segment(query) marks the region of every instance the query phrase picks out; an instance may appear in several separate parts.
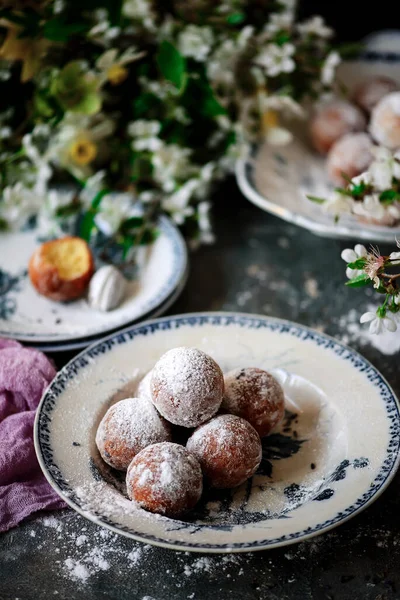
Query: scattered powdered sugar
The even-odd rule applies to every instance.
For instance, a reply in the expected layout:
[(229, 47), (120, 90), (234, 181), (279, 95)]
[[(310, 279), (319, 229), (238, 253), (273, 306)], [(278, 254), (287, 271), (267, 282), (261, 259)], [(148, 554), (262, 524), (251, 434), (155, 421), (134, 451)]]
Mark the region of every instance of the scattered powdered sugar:
[(304, 288), (306, 293), (310, 298), (315, 299), (319, 297), (320, 293), (318, 287), (318, 283), (316, 279), (314, 278), (309, 278), (305, 281), (304, 285)]
[[(344, 343), (351, 343), (355, 342), (363, 346), (370, 345), (386, 355), (393, 355), (400, 350), (400, 336), (399, 332), (392, 332), (386, 331), (379, 335), (370, 333), (368, 325), (359, 323), (362, 312), (355, 309), (351, 309), (348, 314), (339, 318), (338, 324), (340, 331), (339, 336)], [(376, 306), (370, 305), (364, 310), (374, 312), (376, 312)]]
[(73, 558), (69, 558), (65, 560), (65, 566), (69, 571), (71, 575), (71, 579), (80, 580), (84, 582), (90, 577), (90, 573), (86, 566), (72, 559)]
[(155, 407), (147, 400), (143, 398), (127, 398), (116, 403), (107, 411), (100, 424), (96, 436), (96, 443), (102, 456), (105, 461), (119, 469), (126, 469), (133, 457), (146, 446), (171, 439), (170, 426), (159, 415)]
[(186, 427), (195, 427), (214, 415), (221, 404), (223, 391), (223, 375), (221, 369), (211, 357), (196, 348), (179, 347), (171, 350), (162, 356), (153, 369), (151, 386), (154, 403), (161, 414), (172, 423)]

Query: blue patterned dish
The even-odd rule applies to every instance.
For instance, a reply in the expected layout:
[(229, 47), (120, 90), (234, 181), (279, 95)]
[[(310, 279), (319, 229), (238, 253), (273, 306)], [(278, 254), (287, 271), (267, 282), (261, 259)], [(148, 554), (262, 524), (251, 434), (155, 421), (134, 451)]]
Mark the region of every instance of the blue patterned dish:
[[(377, 370), (360, 355), (333, 339), (297, 324), (272, 318), (230, 313), (204, 313), (159, 319), (134, 326), (94, 344), (75, 358), (60, 371), (45, 394), (38, 409), (35, 426), (35, 445), (40, 464), (49, 482), (72, 507), (88, 519), (134, 539), (175, 549), (209, 552), (237, 552), (262, 549), (289, 544), (323, 532), (342, 523), (370, 504), (388, 485), (398, 467), (400, 422), (398, 401), (387, 383)], [(94, 443), (96, 427), (110, 403), (133, 394), (139, 381), (167, 349), (181, 345), (196, 346), (212, 355), (225, 370), (240, 366), (256, 366), (273, 371), (285, 388), (286, 412), (284, 422), (263, 441), (263, 459), (259, 470), (253, 478), (234, 491), (206, 492), (195, 512), (185, 519), (174, 520), (148, 513), (135, 507), (125, 496), (123, 480), (101, 461)]]
[(28, 260), (39, 243), (37, 229), (16, 233), (1, 233), (0, 238), (0, 336), (36, 343), (45, 343), (49, 345), (69, 343), (105, 334), (139, 320), (155, 311), (174, 293), (184, 278), (188, 265), (186, 244), (176, 226), (167, 217), (161, 217), (158, 224), (159, 236), (152, 245), (140, 247), (138, 257), (139, 266), (135, 278), (128, 283), (126, 296), (119, 307), (107, 313), (100, 312), (90, 307), (86, 299), (82, 298), (70, 303), (57, 303), (39, 295), (30, 283), (27, 273)]

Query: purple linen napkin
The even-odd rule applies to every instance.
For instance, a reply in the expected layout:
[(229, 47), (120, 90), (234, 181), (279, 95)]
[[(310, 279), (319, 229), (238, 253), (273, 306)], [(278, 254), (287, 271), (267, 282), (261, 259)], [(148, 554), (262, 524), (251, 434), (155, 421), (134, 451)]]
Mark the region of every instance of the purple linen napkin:
[(34, 349), (25, 348), (17, 342), (0, 338), (0, 533), (8, 530), (36, 511), (60, 509), (66, 505), (47, 482), (39, 466), (34, 449), (33, 436), (33, 425), (37, 406), (44, 391), (56, 374), (54, 367), (44, 354)]

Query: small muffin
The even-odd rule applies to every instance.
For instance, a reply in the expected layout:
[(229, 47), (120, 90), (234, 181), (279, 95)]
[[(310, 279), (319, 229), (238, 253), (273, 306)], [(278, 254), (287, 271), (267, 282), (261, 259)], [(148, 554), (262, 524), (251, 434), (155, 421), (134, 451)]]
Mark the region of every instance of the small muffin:
[(212, 358), (200, 350), (193, 348), (180, 347), (171, 350), (162, 356), (153, 369), (151, 383), (151, 390), (153, 402), (160, 414), (173, 424), (189, 428), (197, 426), (210, 418), (217, 413), (222, 401), (224, 387), (223, 374), (220, 368)]
[(78, 298), (85, 292), (94, 271), (94, 261), (89, 246), (82, 238), (68, 236), (63, 238), (43, 243), (33, 254), (29, 263), (29, 276), (33, 285), (40, 294), (56, 301), (66, 301)]
[(366, 120), (359, 108), (343, 100), (336, 99), (319, 107), (312, 118), (310, 125), (310, 134), (312, 143), (316, 150), (322, 154), (326, 154), (330, 149), (334, 143), (347, 133), (356, 132), (364, 130), (366, 126)]
[(115, 469), (125, 471), (136, 454), (146, 447), (152, 444), (171, 440), (171, 432), (169, 424), (160, 416), (154, 406), (146, 400), (141, 398), (128, 398), (118, 402), (109, 408), (101, 421), (96, 434), (96, 445), (104, 461)]
[(148, 511), (171, 517), (176, 517), (192, 509), (200, 499), (203, 488), (203, 478), (201, 468), (197, 459), (182, 446), (174, 443), (165, 442), (150, 445), (135, 456), (129, 466), (126, 478), (127, 492), (130, 499), (134, 501), (142, 508)]
[(372, 136), (376, 142), (388, 148), (393, 150), (400, 147), (400, 92), (394, 92), (384, 97), (375, 107), (372, 112), (369, 129)]
[(233, 370), (224, 376), (225, 388), (224, 398), (221, 407), (222, 411), (242, 417), (251, 424), (261, 437), (266, 436), (282, 420), (284, 413), (284, 394), (280, 385), (272, 375), (265, 371), (258, 368), (243, 368)]
[(368, 114), (370, 114), (374, 108), (379, 102), (381, 99), (390, 93), (399, 89), (398, 84), (391, 78), (384, 76), (373, 76), (360, 84), (354, 89), (353, 98), (354, 102), (363, 110)]
[(253, 475), (261, 462), (262, 450), (260, 438), (256, 430), (245, 420), (234, 415), (219, 415), (197, 428), (188, 440), (186, 448), (199, 460), (204, 475), (212, 487), (219, 488), (232, 488), (240, 485)]
[(372, 149), (373, 145), (371, 138), (365, 133), (350, 133), (345, 135), (332, 146), (328, 154), (326, 166), (329, 179), (334, 184), (340, 186), (347, 184), (346, 179), (341, 175), (344, 174), (351, 179), (367, 170), (373, 159)]

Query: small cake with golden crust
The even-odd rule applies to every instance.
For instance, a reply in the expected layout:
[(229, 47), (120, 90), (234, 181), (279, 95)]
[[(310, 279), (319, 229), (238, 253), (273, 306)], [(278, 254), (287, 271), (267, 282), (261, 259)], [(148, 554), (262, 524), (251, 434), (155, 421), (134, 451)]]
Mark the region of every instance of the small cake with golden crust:
[(205, 478), (212, 487), (219, 488), (231, 488), (241, 485), (255, 473), (261, 461), (262, 455), (261, 440), (256, 430), (246, 420), (234, 415), (226, 414), (215, 417), (197, 428), (188, 440), (186, 447), (199, 461)]
[(40, 294), (56, 301), (68, 301), (78, 298), (84, 294), (94, 271), (94, 261), (90, 248), (84, 240), (78, 237), (67, 236), (63, 238), (43, 243), (33, 254), (29, 263), (29, 276), (33, 285)]
[(326, 154), (336, 141), (348, 133), (363, 131), (366, 126), (366, 121), (365, 117), (359, 108), (344, 100), (337, 99), (317, 107), (310, 123), (310, 131), (311, 141), (316, 150), (322, 154)]
[(372, 141), (368, 134), (362, 132), (358, 133), (350, 133), (345, 135), (332, 146), (328, 154), (326, 166), (329, 179), (333, 183), (338, 186), (342, 186), (347, 185), (348, 181), (346, 177), (351, 179), (367, 170), (373, 159), (372, 150), (374, 146)]
[(169, 351), (162, 356), (152, 370), (151, 387), (152, 400), (160, 414), (173, 424), (189, 428), (196, 427), (210, 418), (217, 413), (222, 401), (224, 386), (223, 374), (220, 368), (212, 358), (203, 352), (195, 348), (179, 347)]
[(171, 427), (158, 413), (153, 404), (142, 398), (128, 398), (118, 402), (109, 408), (101, 421), (96, 434), (96, 444), (101, 456), (105, 462), (114, 468), (123, 471), (127, 469), (132, 459), (143, 449), (148, 445), (171, 440)]
[(130, 499), (134, 501), (142, 508), (148, 511), (170, 517), (176, 517), (194, 508), (201, 496), (203, 488), (203, 477), (200, 465), (197, 459), (182, 446), (174, 443), (165, 442), (150, 445), (135, 456), (129, 466), (126, 478), (127, 492)]
[(379, 102), (381, 99), (390, 93), (399, 89), (399, 85), (391, 78), (384, 76), (373, 76), (364, 81), (355, 88), (353, 95), (353, 99), (356, 104), (368, 114), (370, 114), (374, 108)]
[(256, 430), (261, 437), (268, 435), (273, 428), (282, 420), (284, 413), (284, 393), (278, 381), (268, 372), (257, 368), (240, 368), (229, 372), (225, 376), (225, 390), (223, 402), (221, 406), (222, 411), (239, 416), (248, 421)]
[(375, 107), (372, 112), (369, 130), (371, 135), (377, 143), (393, 150), (400, 148), (400, 92), (394, 92), (384, 97)]

